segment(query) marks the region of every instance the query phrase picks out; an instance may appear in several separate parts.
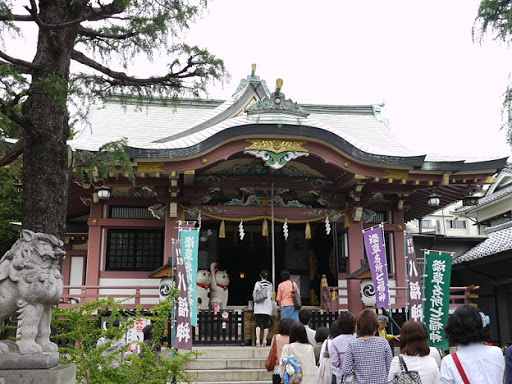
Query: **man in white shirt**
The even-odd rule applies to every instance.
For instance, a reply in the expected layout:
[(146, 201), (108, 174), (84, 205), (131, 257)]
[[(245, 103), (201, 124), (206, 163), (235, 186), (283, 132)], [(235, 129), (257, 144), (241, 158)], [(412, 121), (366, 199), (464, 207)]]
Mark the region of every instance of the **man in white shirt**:
[(312, 329), (309, 325), (311, 321), (312, 315), (310, 310), (306, 309), (301, 309), (299, 312), (299, 320), (305, 327), (307, 334), (308, 340), (311, 345), (315, 345), (316, 343), (315, 337), (316, 333), (316, 331)]

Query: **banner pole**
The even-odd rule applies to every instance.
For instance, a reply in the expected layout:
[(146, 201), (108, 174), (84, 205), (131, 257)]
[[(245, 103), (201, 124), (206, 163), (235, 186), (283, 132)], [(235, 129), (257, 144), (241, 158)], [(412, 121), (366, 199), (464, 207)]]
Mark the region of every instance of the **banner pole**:
[[(175, 303), (171, 315), (170, 323), (171, 327), (168, 331), (168, 343), (171, 349), (174, 350), (175, 339), (176, 319), (176, 308), (177, 302), (175, 299)], [(175, 262), (174, 258), (175, 254), (175, 240), (173, 237), (171, 240), (171, 275), (173, 276), (174, 286), (176, 286), (175, 266)]]
[(276, 292), (276, 285), (275, 251), (275, 235), (274, 212), (274, 184), (272, 180), (271, 185), (271, 235), (272, 257), (272, 279), (273, 291)]
[(405, 318), (407, 322), (409, 319), (409, 304), (408, 285), (409, 281), (408, 262), (408, 257), (409, 259), (407, 244), (406, 231), (403, 231), (404, 251), (404, 260), (405, 266), (404, 264), (405, 278)]

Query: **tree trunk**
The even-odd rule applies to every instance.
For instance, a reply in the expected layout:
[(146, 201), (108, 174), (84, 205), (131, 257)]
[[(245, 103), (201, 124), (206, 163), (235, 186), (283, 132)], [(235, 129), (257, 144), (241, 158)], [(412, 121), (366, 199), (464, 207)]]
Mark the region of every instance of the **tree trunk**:
[[(32, 231), (48, 233), (64, 240), (66, 229), (66, 216), (69, 182), (68, 152), (66, 142), (69, 137), (69, 116), (66, 104), (68, 90), (70, 58), (77, 34), (77, 25), (65, 28), (45, 29), (44, 27), (39, 30), (37, 50), (33, 63), (39, 66), (33, 74), (29, 95), (23, 106), (23, 113), (28, 122), (25, 128), (25, 143), (23, 163), (23, 227)], [(41, 20), (46, 24), (60, 24), (77, 18), (77, 10), (71, 8), (66, 0), (39, 1)]]

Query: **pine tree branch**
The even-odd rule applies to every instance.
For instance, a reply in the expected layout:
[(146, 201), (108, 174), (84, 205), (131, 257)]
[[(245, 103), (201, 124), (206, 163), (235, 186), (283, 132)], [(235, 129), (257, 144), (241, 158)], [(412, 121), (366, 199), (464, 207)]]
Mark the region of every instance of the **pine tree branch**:
[(26, 15), (6, 14), (0, 14), (0, 21), (22, 22), (35, 22), (34, 18), (30, 15)]
[(186, 65), (179, 72), (171, 72), (163, 76), (144, 78), (138, 78), (128, 75), (124, 72), (120, 72), (114, 71), (107, 67), (86, 56), (79, 51), (73, 50), (71, 57), (74, 60), (80, 63), (98, 71), (117, 81), (107, 81), (112, 85), (119, 85), (126, 86), (130, 85), (137, 86), (161, 84), (159, 85), (177, 86), (177, 84), (181, 79), (198, 76), (200, 74), (195, 70), (191, 70), (194, 66), (207, 64), (203, 62), (194, 62), (193, 57), (190, 57)]
[(21, 74), (31, 75), (33, 72), (32, 70), (23, 66), (14, 64), (11, 63), (6, 61), (0, 60), (0, 66), (7, 66), (12, 70)]
[(24, 150), (25, 142), (24, 138), (20, 138), (14, 145), (10, 146), (6, 153), (2, 156), (0, 158), (0, 166), (4, 166), (10, 164), (18, 158), (22, 154)]
[(0, 50), (0, 58), (1, 58), (14, 65), (23, 67), (31, 71), (34, 70), (38, 69), (38, 66), (30, 62), (24, 60), (18, 59), (8, 55), (4, 52)]
[(103, 38), (108, 39), (123, 40), (128, 39), (137, 35), (137, 33), (135, 32), (130, 32), (123, 34), (111, 34), (100, 32), (98, 32), (90, 28), (87, 28), (80, 26), (78, 33), (80, 35), (85, 37), (94, 38)]

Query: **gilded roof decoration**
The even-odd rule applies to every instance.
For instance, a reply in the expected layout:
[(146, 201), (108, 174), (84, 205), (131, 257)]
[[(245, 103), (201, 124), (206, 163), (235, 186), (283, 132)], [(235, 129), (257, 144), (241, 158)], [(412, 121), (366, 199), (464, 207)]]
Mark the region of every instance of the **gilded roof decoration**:
[(159, 162), (155, 163), (151, 162), (152, 163), (138, 163), (137, 166), (137, 172), (142, 173), (153, 173), (164, 172), (161, 168), (164, 164), (163, 162)]
[(271, 94), (270, 97), (267, 97), (250, 106), (247, 110), (247, 115), (267, 113), (278, 113), (289, 114), (302, 117), (306, 117), (310, 114), (306, 109), (289, 99), (287, 100), (284, 94), (280, 92), (283, 83), (282, 79), (277, 79), (276, 84), (276, 91)]
[(308, 143), (304, 141), (273, 140), (255, 139), (250, 139), (245, 140), (252, 143), (250, 146), (245, 148), (246, 151), (251, 150), (263, 150), (270, 151), (276, 153), (288, 152), (291, 151), (307, 152), (309, 151), (301, 146)]

